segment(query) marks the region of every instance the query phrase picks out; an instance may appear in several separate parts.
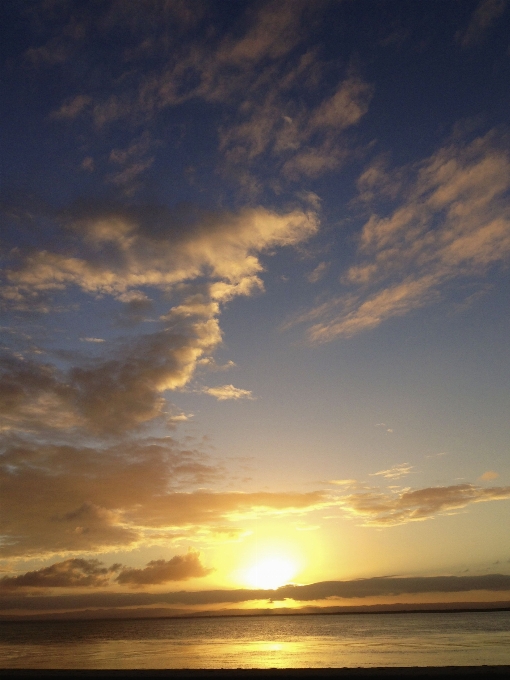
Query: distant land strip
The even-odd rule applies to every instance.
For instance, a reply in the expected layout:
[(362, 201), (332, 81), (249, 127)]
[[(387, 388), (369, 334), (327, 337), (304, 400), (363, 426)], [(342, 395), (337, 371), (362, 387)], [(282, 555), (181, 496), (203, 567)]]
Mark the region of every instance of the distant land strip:
[(498, 601), (496, 602), (479, 602), (423, 603), (409, 604), (401, 603), (351, 606), (305, 607), (298, 609), (288, 607), (268, 608), (239, 609), (206, 610), (200, 611), (178, 610), (162, 607), (154, 608), (142, 607), (130, 609), (103, 608), (57, 612), (46, 612), (35, 614), (0, 614), (0, 623), (23, 621), (49, 621), (66, 620), (70, 621), (114, 619), (118, 620), (135, 619), (164, 619), (238, 617), (336, 615), (365, 614), (419, 614), (428, 613), (432, 614), (480, 612), (510, 611), (510, 601)]

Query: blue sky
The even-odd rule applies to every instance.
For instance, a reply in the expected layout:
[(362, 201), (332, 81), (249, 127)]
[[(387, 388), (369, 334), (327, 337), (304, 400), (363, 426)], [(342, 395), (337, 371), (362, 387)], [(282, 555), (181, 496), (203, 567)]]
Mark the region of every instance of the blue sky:
[[(507, 536), (510, 492), (508, 453), (510, 166), (508, 120), (510, 55), (508, 3), (503, 0), (464, 1), (184, 2), (168, 0), (74, 2), (49, 0), (1, 5), (8, 36), (1, 49), (5, 75), (2, 110), (1, 357), (2, 499), (0, 600), (3, 611), (22, 611), (29, 595), (58, 610), (54, 598), (122, 593), (267, 587), (388, 576), (410, 579), (405, 598), (475, 601), (508, 599), (508, 590), (469, 579), (456, 595), (445, 580), (438, 591), (415, 591), (414, 577), (509, 575), (510, 559)], [(334, 592), (325, 596), (345, 605), (356, 600)], [(369, 601), (391, 601), (382, 590)]]

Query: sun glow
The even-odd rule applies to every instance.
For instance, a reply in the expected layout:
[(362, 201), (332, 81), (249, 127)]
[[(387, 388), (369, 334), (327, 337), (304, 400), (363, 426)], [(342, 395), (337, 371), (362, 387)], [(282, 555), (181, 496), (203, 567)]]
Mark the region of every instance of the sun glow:
[(289, 582), (295, 574), (297, 570), (297, 565), (289, 559), (281, 557), (268, 557), (261, 560), (246, 571), (244, 579), (248, 585), (255, 588), (266, 589), (275, 589)]

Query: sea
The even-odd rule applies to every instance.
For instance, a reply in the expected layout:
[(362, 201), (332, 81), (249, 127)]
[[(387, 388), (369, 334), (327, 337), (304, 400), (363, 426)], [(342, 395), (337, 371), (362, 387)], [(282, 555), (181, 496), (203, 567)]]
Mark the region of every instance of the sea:
[(109, 669), (310, 668), (491, 665), (510, 664), (510, 611), (491, 612), (361, 614), (335, 615), (220, 617), (212, 618), (0, 622), (0, 667), (34, 669)]

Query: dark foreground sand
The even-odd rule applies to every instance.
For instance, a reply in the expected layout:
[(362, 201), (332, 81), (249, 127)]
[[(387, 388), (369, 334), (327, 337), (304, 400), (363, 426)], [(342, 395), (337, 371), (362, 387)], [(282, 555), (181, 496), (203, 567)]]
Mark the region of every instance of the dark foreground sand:
[(393, 678), (415, 680), (441, 680), (451, 678), (458, 680), (474, 680), (480, 678), (510, 678), (510, 665), (503, 666), (471, 666), (396, 668), (385, 667), (377, 668), (275, 669), (184, 670), (180, 669), (156, 670), (92, 670), (0, 669), (0, 677), (8, 677), (20, 680), (40, 679), (45, 680), (63, 680), (69, 678), (76, 680), (120, 680), (125, 678), (129, 680), (141, 680), (152, 678), (175, 680), (249, 680), (310, 680), (314, 678), (321, 680), (376, 680)]

